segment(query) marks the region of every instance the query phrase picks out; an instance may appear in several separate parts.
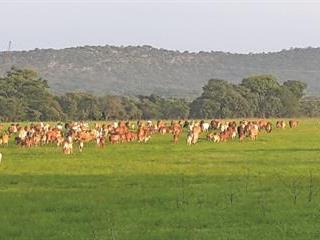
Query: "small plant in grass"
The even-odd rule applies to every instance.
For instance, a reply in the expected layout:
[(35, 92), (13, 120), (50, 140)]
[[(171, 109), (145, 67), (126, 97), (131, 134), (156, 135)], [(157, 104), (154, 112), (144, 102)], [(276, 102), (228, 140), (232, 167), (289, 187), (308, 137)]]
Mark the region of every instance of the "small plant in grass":
[(111, 211), (110, 213), (109, 211), (108, 215), (107, 222), (109, 230), (110, 236), (111, 234), (111, 239), (114, 240), (118, 239), (117, 234), (117, 230), (116, 232), (114, 217)]
[(287, 224), (285, 223), (283, 223), (279, 221), (276, 222), (276, 227), (279, 231), (283, 239), (286, 239), (286, 237), (288, 233), (289, 230)]
[(225, 193), (225, 197), (227, 201), (228, 201), (231, 206), (234, 204), (235, 199), (235, 195), (236, 195), (234, 191), (233, 192), (231, 188), (231, 191), (227, 192), (229, 193)]
[(239, 190), (237, 186), (235, 184), (235, 180), (237, 183), (240, 182), (240, 179), (233, 179), (236, 177), (232, 177), (228, 180), (229, 182), (229, 187), (227, 188), (227, 192), (225, 192), (225, 198), (228, 205), (232, 206), (235, 202), (238, 196)]
[(298, 198), (302, 192), (302, 176), (300, 176), (294, 177), (287, 181), (282, 177), (279, 175), (278, 174), (278, 178), (283, 185), (284, 185), (287, 190), (294, 205), (296, 205)]
[(96, 234), (94, 229), (92, 227), (92, 240), (96, 240), (97, 239)]
[(259, 197), (258, 201), (258, 205), (259, 209), (260, 212), (263, 217), (266, 217), (267, 214), (270, 210), (267, 203), (267, 197), (265, 192), (263, 192)]
[(319, 187), (315, 186), (314, 179), (311, 169), (309, 172), (309, 176), (308, 193), (308, 202), (310, 203), (319, 191), (320, 190)]
[(247, 167), (246, 172), (244, 176), (245, 182), (245, 193), (248, 193), (248, 189), (250, 182), (250, 169), (248, 168)]
[(189, 204), (189, 202), (186, 196), (185, 189), (185, 180), (183, 174), (182, 176), (178, 181), (178, 188), (176, 200), (176, 204), (177, 208), (182, 208), (187, 205)]
[(208, 200), (208, 194), (206, 194), (202, 193), (202, 194), (197, 195), (196, 200), (197, 203), (199, 208), (203, 207), (206, 202), (207, 204)]

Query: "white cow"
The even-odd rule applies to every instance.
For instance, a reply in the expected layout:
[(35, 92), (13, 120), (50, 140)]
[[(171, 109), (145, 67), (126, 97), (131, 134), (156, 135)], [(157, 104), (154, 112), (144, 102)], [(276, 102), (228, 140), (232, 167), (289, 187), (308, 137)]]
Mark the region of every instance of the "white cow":
[(192, 143), (193, 135), (192, 131), (189, 131), (187, 136), (187, 140), (186, 141), (187, 145), (191, 145)]
[(201, 127), (203, 132), (207, 132), (209, 129), (210, 124), (208, 123), (203, 123)]
[(119, 124), (118, 122), (113, 122), (113, 127), (114, 129), (118, 128)]
[(225, 123), (220, 125), (220, 131), (223, 132), (226, 130), (227, 130), (228, 126), (229, 128), (229, 123), (227, 122)]
[(212, 139), (214, 143), (219, 143), (220, 141), (220, 136), (218, 134), (214, 134), (213, 137), (213, 139)]

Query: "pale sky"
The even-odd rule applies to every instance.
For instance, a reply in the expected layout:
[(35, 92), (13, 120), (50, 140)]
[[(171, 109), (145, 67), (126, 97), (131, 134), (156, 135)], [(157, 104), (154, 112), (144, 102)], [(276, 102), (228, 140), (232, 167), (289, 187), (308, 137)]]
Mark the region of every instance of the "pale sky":
[(0, 51), (6, 50), (10, 39), (12, 43), (12, 50), (27, 50), (37, 48), (61, 48), (88, 45), (150, 45), (155, 47), (175, 50), (202, 51), (223, 51), (243, 53), (277, 51), (294, 47), (320, 47), (320, 0), (310, 1), (273, 1), (269, 0), (263, 1), (256, 0), (246, 1), (184, 1), (174, 0), (170, 1), (152, 0), (138, 1), (68, 0), (0, 0)]

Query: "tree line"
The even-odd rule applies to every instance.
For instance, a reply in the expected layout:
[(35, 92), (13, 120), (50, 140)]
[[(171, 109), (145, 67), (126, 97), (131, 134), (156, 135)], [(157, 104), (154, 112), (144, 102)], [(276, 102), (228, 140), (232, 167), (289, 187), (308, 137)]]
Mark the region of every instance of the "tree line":
[(225, 80), (217, 79), (212, 79), (204, 86), (201, 96), (191, 101), (180, 98), (165, 98), (154, 95), (129, 97), (125, 96), (96, 96), (92, 94), (83, 92), (72, 92), (61, 95), (53, 95), (50, 91), (47, 81), (43, 79), (33, 70), (12, 68), (4, 77), (0, 78), (0, 121), (32, 121), (97, 120), (130, 119), (169, 119), (204, 118), (211, 119), (215, 118), (276, 117), (320, 116), (320, 98), (304, 98), (304, 92), (307, 86), (302, 81), (288, 80), (281, 85), (273, 75), (258, 75), (243, 79), (240, 84), (233, 84)]

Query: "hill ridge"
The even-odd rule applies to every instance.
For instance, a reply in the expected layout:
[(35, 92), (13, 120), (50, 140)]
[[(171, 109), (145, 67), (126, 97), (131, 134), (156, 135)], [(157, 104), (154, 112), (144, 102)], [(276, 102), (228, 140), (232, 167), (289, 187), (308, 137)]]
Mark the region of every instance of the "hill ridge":
[(308, 95), (318, 95), (320, 88), (320, 48), (293, 48), (276, 52), (243, 54), (218, 51), (203, 51), (195, 52), (172, 50), (157, 48), (148, 45), (136, 46), (119, 46), (106, 45), (104, 46), (83, 46), (60, 49), (37, 49), (25, 51), (0, 52), (0, 75), (4, 74), (12, 65), (22, 68), (31, 68), (39, 72), (41, 76), (47, 80), (54, 93), (61, 94), (70, 91), (86, 91), (99, 94), (134, 95), (141, 94), (145, 95), (156, 94), (162, 96), (172, 96), (193, 98), (200, 94), (202, 86), (211, 78), (225, 79), (238, 84), (243, 77), (259, 74), (271, 74), (276, 76), (280, 82), (288, 80), (300, 80), (308, 83)]

